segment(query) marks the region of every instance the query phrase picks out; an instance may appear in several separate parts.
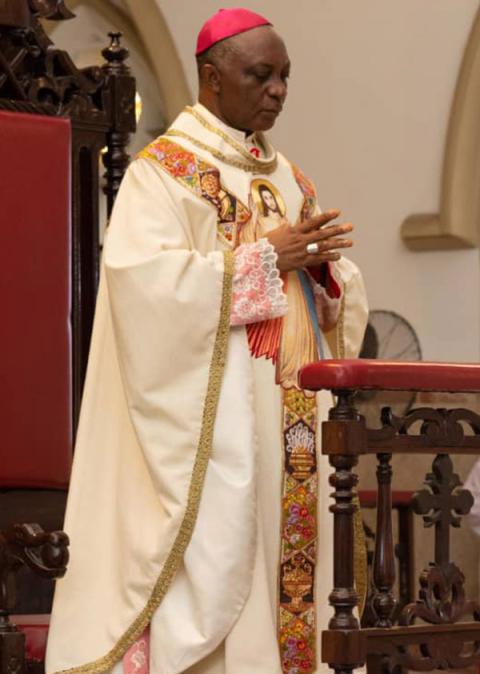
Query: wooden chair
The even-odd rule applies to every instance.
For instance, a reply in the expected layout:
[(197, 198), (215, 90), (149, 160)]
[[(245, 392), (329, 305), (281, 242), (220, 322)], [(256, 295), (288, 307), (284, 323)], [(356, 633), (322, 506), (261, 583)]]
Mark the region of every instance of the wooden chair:
[[(99, 152), (105, 147), (105, 188), (109, 213), (128, 162), (126, 146), (135, 125), (135, 83), (125, 63), (128, 52), (120, 43), (120, 35), (112, 32), (110, 45), (103, 51), (105, 66), (78, 70), (66, 52), (54, 48), (41, 26), (40, 19), (65, 20), (73, 17), (62, 0), (4, 0), (0, 5), (0, 139), (1, 231), (0, 300), (2, 327), (0, 334), (0, 417), (3, 438), (0, 447), (0, 674), (11, 672), (12, 661), (18, 674), (26, 672), (24, 645), (26, 631), (39, 662), (49, 616), (41, 615), (49, 612), (53, 578), (64, 574), (68, 557), (66, 536), (61, 532), (65, 499), (93, 319), (99, 268)], [(25, 631), (19, 631), (10, 619), (12, 611), (25, 613), (18, 621)], [(19, 577), (17, 599), (12, 584), (14, 571)]]
[[(369, 672), (430, 671), (437, 669), (462, 669), (480, 664), (480, 606), (476, 599), (470, 600), (465, 597), (465, 577), (450, 556), (450, 526), (459, 527), (462, 516), (468, 513), (473, 501), (472, 494), (463, 488), (452, 464), (451, 454), (480, 454), (480, 415), (468, 410), (420, 408), (411, 410), (402, 418), (394, 416), (389, 409), (383, 409), (381, 429), (367, 429), (364, 420), (355, 410), (354, 393), (358, 390), (402, 390), (464, 392), (480, 392), (480, 366), (443, 363), (408, 363), (361, 360), (326, 360), (306, 366), (300, 374), (302, 388), (313, 390), (328, 389), (336, 395), (336, 402), (322, 428), (323, 452), (328, 455), (334, 471), (329, 481), (334, 489), (332, 511), (334, 519), (334, 585), (330, 597), (333, 613), (328, 629), (322, 633), (322, 660), (340, 674), (350, 673), (354, 668), (366, 663)], [(392, 528), (391, 457), (397, 453), (426, 453), (435, 455), (431, 472), (426, 475), (426, 486), (415, 493), (412, 504), (414, 512), (422, 516), (425, 526), (435, 527), (435, 541), (432, 561), (420, 576), (418, 600), (408, 604), (395, 614), (397, 599), (394, 595), (395, 569)], [(354, 525), (356, 477), (353, 470), (362, 454), (377, 454), (377, 520), (371, 608), (375, 617), (373, 627), (361, 628), (354, 610), (358, 602), (354, 584)]]

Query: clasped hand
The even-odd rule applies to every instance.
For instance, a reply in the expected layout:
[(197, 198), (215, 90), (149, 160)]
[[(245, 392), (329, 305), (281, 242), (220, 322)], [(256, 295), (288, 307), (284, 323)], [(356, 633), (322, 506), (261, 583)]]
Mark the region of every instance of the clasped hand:
[[(354, 243), (350, 240), (342, 237), (353, 230), (353, 225), (349, 223), (330, 225), (327, 224), (339, 216), (340, 210), (330, 210), (322, 214), (300, 222), (293, 226), (285, 224), (267, 233), (266, 237), (273, 246), (278, 256), (277, 265), (280, 271), (290, 271), (307, 267), (313, 267), (327, 261), (335, 261), (341, 258), (338, 250), (351, 247)], [(312, 253), (307, 252), (307, 245), (315, 242), (318, 247), (318, 252)]]

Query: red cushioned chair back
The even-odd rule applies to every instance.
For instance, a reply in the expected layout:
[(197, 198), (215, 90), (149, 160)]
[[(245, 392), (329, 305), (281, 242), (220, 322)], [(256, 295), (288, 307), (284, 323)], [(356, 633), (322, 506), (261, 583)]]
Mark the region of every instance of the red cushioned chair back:
[(0, 487), (67, 487), (72, 451), (70, 288), (70, 120), (16, 113), (0, 112), (0, 408)]

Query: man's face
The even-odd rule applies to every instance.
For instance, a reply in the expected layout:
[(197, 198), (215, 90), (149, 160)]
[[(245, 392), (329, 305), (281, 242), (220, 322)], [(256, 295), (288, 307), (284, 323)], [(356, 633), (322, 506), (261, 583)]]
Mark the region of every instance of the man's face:
[(223, 119), (232, 127), (246, 131), (262, 131), (270, 129), (274, 124), (278, 115), (281, 111), (287, 95), (287, 82), (290, 72), (290, 61), (284, 43), (271, 27), (263, 26), (231, 38), (234, 49), (218, 66), (218, 78), (217, 103)]

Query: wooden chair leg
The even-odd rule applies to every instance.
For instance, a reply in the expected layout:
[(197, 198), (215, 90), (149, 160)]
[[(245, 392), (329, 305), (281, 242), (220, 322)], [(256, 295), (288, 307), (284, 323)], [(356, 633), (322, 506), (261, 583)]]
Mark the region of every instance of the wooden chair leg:
[(415, 597), (415, 584), (414, 553), (414, 525), (413, 512), (411, 506), (402, 504), (397, 507), (398, 517), (398, 541), (397, 555), (399, 563), (399, 610), (409, 603), (414, 601)]
[(21, 632), (8, 620), (8, 616), (1, 616), (0, 621), (0, 674), (27, 674), (25, 656), (25, 635)]
[(64, 532), (45, 532), (38, 524), (16, 524), (0, 532), (0, 674), (30, 674), (25, 657), (25, 635), (10, 621), (9, 616), (15, 605), (15, 572), (23, 566), (27, 566), (41, 576), (48, 578), (58, 578), (64, 576), (68, 559), (68, 538)]

